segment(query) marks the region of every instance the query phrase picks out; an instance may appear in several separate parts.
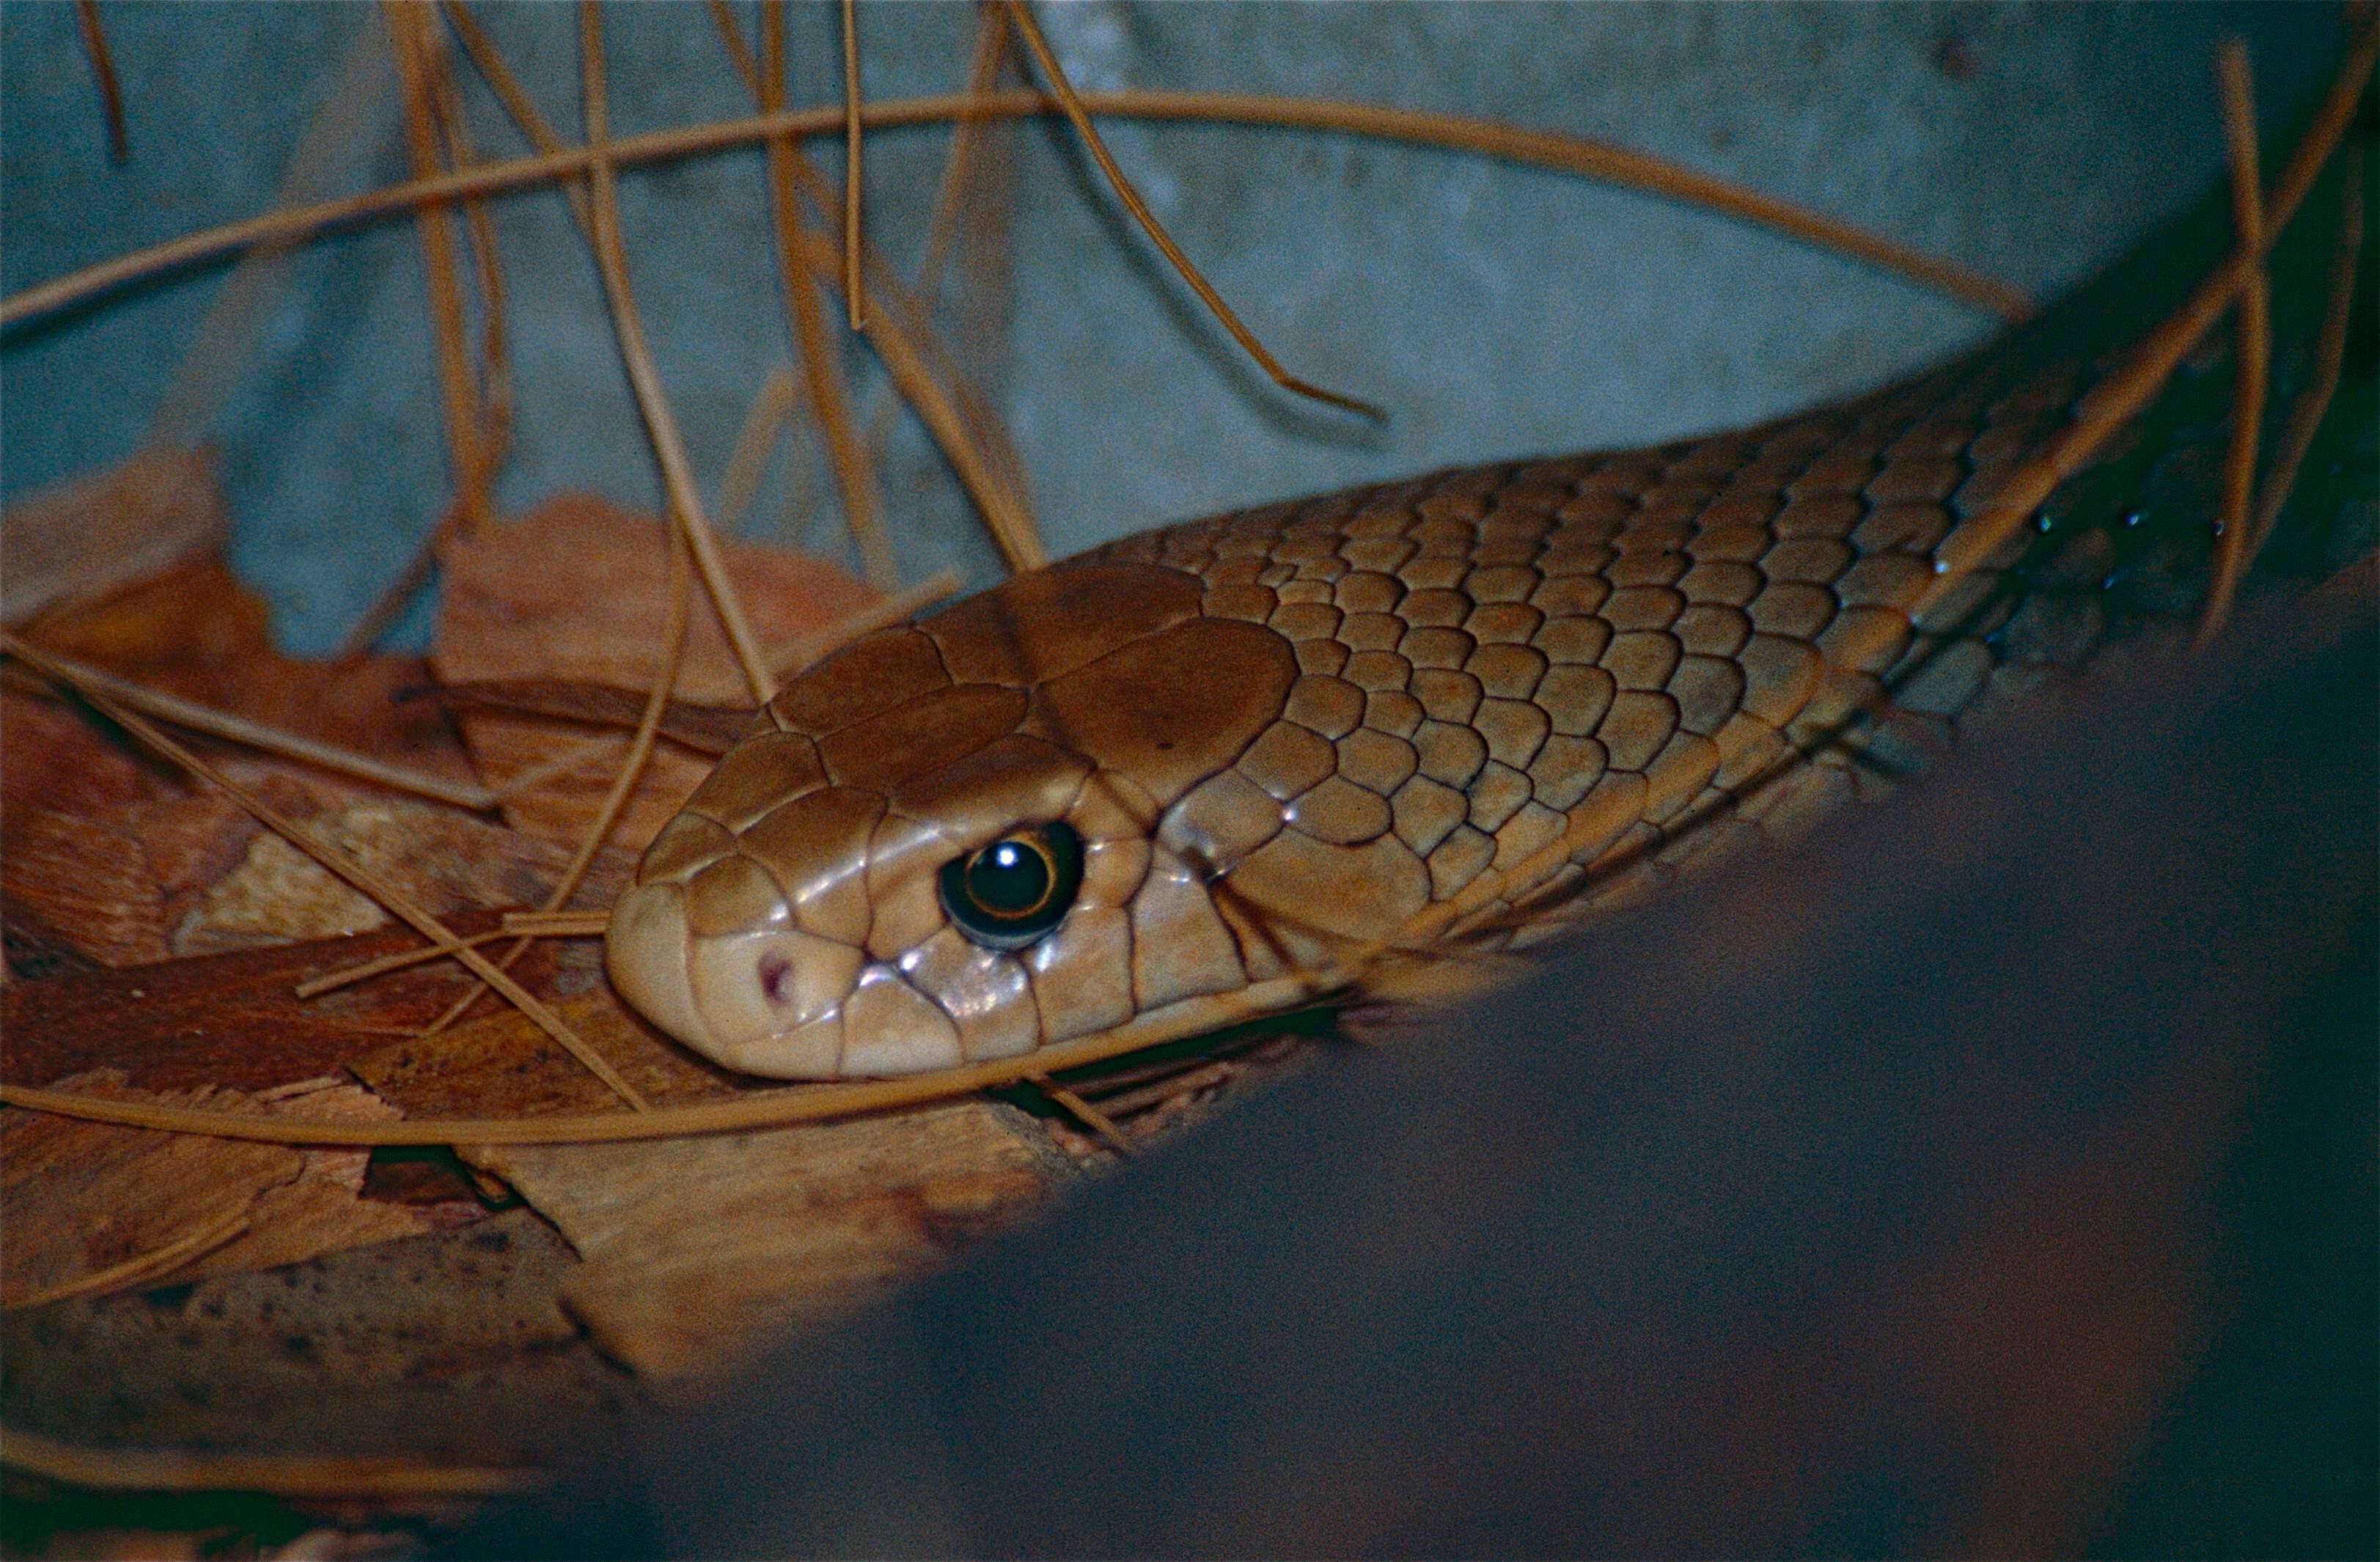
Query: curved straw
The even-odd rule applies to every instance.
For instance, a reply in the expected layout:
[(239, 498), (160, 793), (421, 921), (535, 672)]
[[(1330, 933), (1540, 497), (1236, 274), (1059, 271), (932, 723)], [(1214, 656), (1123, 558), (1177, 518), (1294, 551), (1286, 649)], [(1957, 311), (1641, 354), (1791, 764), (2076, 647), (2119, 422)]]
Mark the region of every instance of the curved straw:
[[(1609, 144), (1455, 115), (1334, 102), (1214, 92), (1129, 91), (1080, 93), (1077, 100), (1091, 115), (1313, 129), (1474, 152), (1677, 199), (1875, 265), (2010, 320), (2027, 317), (2034, 306), (2027, 295), (1968, 268), (1939, 260), (1803, 207)], [(533, 187), (584, 175), (594, 154), (574, 147), (544, 155), (495, 163), (207, 229), (87, 267), (0, 300), (0, 328), (55, 313), (134, 282), (249, 248), (388, 218), (427, 202)], [(819, 135), (844, 127), (839, 105), (725, 120), (614, 140), (605, 149), (609, 161), (620, 165), (668, 160), (735, 148), (783, 135)], [(1056, 101), (1035, 91), (887, 100), (861, 105), (863, 127), (887, 128), (956, 121), (1057, 115)]]
[(2247, 562), (2252, 491), (2266, 395), (2271, 350), (2270, 283), (2264, 261), (2265, 215), (2263, 205), (2251, 68), (2245, 46), (2235, 38), (2226, 40), (2217, 52), (2217, 71), (2233, 220), (2239, 248), (2254, 252), (2254, 266), (2240, 285), (2228, 443), (2221, 474), (2216, 557), (2193, 645), (2204, 648), (2218, 634), (2228, 614)]
[(0, 1084), (0, 1103), (90, 1120), (212, 1136), (284, 1144), (357, 1145), (521, 1144), (612, 1142), (761, 1129), (856, 1115), (958, 1096), (1082, 1066), (1249, 1020), (1279, 1015), (1327, 995), (1335, 973), (1281, 978), (1223, 995), (1187, 999), (1143, 1014), (1118, 1027), (1015, 1057), (902, 1079), (803, 1085), (680, 1107), (654, 1107), (643, 1111), (481, 1119), (428, 1119), (396, 1121), (250, 1115), (164, 1106)]
[(259, 1492), (285, 1497), (331, 1499), (493, 1496), (528, 1490), (545, 1478), (541, 1471), (524, 1469), (432, 1466), (396, 1457), (346, 1458), (168, 1448), (86, 1447), (7, 1427), (0, 1430), (0, 1465), (69, 1485), (106, 1491), (179, 1492)]
[(1290, 373), (1232, 310), (1166, 231), (1108, 151), (1024, 0), (1004, 0), (1005, 13), (1109, 187), (1146, 235), (1219, 322), (1276, 385), (1298, 394), (1377, 420), (1384, 420), (1387, 414), (1375, 405), (1325, 388)]

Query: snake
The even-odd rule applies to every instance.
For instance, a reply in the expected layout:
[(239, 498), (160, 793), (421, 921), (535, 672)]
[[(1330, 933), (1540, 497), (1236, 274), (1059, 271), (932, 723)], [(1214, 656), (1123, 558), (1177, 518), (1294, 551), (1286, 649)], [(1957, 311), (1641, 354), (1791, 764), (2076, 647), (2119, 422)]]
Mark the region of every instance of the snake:
[[(784, 685), (647, 849), (609, 921), (604, 961), (617, 992), (662, 1032), (731, 1070), (789, 1080), (906, 1075), (1027, 1055), (1193, 1002), (1368, 959), (1505, 956), (1881, 794), (2113, 653), (2169, 645), (2205, 596), (2236, 355), (2216, 332), (2003, 537), (1980, 535), (2019, 478), (2089, 418), (2181, 294), (2231, 242), (2216, 202), (2031, 321), (1952, 361), (1864, 396), (1754, 428), (1634, 449), (1494, 463), (1240, 511), (1129, 536), (856, 641)], [(2288, 234), (2273, 258), (2277, 380), (2301, 379), (2323, 319), (2323, 235)]]

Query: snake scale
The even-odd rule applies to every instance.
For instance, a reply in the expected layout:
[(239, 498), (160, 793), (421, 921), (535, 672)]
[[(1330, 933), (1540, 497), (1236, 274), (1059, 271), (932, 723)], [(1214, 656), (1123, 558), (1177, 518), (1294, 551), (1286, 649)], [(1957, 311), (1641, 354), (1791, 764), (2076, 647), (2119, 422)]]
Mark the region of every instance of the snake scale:
[[(2122, 644), (2168, 643), (2203, 598), (2231, 381), (2229, 351), (2208, 346), (1978, 566), (1937, 587), (2004, 483), (2058, 437), (2228, 237), (2212, 212), (2149, 247), (2062, 305), (1961, 359), (1860, 399), (1755, 429), (1645, 449), (1495, 464), (1226, 515), (1127, 538), (855, 643), (785, 686), (651, 845), (613, 916), (606, 960), (619, 991), (663, 1030), (730, 1068), (788, 1079), (907, 1074), (1020, 1054), (1367, 952), (1505, 948), (1810, 823), (1926, 762), (2010, 705)], [(2329, 236), (2315, 232), (2275, 256), (2279, 378), (2304, 378)]]

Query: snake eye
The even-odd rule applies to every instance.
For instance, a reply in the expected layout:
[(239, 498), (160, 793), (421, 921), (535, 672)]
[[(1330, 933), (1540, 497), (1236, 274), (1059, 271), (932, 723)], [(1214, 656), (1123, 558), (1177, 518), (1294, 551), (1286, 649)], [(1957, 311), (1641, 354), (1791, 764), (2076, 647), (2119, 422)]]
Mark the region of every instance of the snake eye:
[(967, 937), (980, 945), (1002, 950), (1019, 950), (1038, 940), (1062, 920), (1081, 884), (1083, 860), (1081, 840), (1073, 829), (1059, 821), (1017, 829), (943, 866), (939, 882), (944, 909)]

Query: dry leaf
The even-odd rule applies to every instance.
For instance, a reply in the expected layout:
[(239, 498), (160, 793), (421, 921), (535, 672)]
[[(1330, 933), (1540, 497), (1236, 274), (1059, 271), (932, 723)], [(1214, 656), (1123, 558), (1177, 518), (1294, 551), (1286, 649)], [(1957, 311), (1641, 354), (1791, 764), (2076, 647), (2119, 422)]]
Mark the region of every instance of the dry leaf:
[(24, 499), (0, 514), (0, 622), (13, 624), (48, 606), (91, 597), (164, 569), (178, 558), (212, 545), (225, 531), (211, 455), (202, 451), (149, 449), (111, 471), (67, 483)]
[(641, 1374), (666, 1380), (717, 1376), (784, 1326), (858, 1308), (891, 1286), (939, 1269), (957, 1247), (1013, 1223), (1040, 1205), (1070, 1170), (1031, 1120), (1008, 1107), (975, 1099), (903, 1114), (735, 1134), (614, 1144), (483, 1147), (467, 1156), (503, 1177), (559, 1229), (588, 1262), (565, 1279), (562, 1296), (608, 1353)]
[[(664, 591), (665, 539), (660, 523), (586, 496), (562, 494), (526, 516), (442, 545), (445, 590), (431, 664), (442, 684), (529, 680), (638, 688), (655, 673), (667, 616)], [(830, 564), (782, 551), (726, 542), (721, 550), (761, 646), (784, 646), (824, 629), (874, 599), (867, 587)], [(460, 721), (484, 782), (495, 786), (601, 730), (493, 713), (470, 713)], [(606, 755), (507, 804), (506, 818), (526, 832), (574, 842), (592, 822), (622, 752), (615, 746)], [(719, 707), (748, 703), (750, 693), (698, 588), (677, 695), (694, 703)], [(710, 769), (710, 760), (662, 747), (618, 827), (617, 840), (639, 845), (653, 834)]]
[[(122, 1128), (25, 1111), (0, 1111), (0, 1193), (9, 1215), (0, 1233), (6, 1262), (0, 1265), (0, 1298), (9, 1306), (212, 1230), (251, 1209), (262, 1191), (295, 1181), (304, 1159), (294, 1148)], [(60, 1083), (71, 1088), (112, 1097), (145, 1098), (226, 1110), (253, 1108), (239, 1092), (204, 1089), (157, 1096), (127, 1088), (120, 1072), (102, 1071)]]
[[(539, 905), (568, 862), (564, 849), (440, 807), (395, 798), (376, 798), (322, 812), (310, 821), (318, 834), (441, 917), (464, 910)], [(212, 886), (173, 931), (174, 952), (198, 954), (373, 930), (389, 920), (382, 909), (275, 834), (258, 834), (239, 865)], [(625, 865), (607, 863), (602, 904), (617, 890), (616, 875)]]
[(427, 680), (427, 665), (419, 659), (374, 655), (327, 662), (283, 657), (273, 646), (263, 602), (214, 557), (207, 555), (125, 586), (103, 598), (52, 611), (22, 632), (32, 644), (150, 687), (274, 727), (454, 780), (469, 780), (472, 769), (450, 724), (436, 708), (395, 697)]
[[(425, 1025), (466, 988), (468, 978), (448, 961), (430, 962), (302, 1002), (293, 995), (297, 984), (357, 963), (423, 947), (411, 929), (392, 928), (350, 938), (319, 940), (128, 968), (65, 972), (43, 979), (10, 982), (0, 995), (0, 1069), (10, 1082), (39, 1085), (93, 1068), (115, 1065), (140, 1087), (173, 1090), (213, 1084), (257, 1090), (328, 1073)], [(515, 972), (526, 983), (552, 985), (559, 966), (569, 978), (591, 984), (601, 979), (593, 946), (556, 948), (551, 939), (532, 949)], [(464, 937), (493, 928), (499, 918), (492, 912), (455, 916), (449, 925)]]
[[(84, 1295), (273, 1266), (443, 1228), (454, 1222), (448, 1212), (366, 1200), (361, 1196), (368, 1157), (363, 1150), (311, 1149), (164, 1132), (15, 1110), (0, 1113), (0, 1196), (6, 1200), (5, 1265), (0, 1265), (0, 1304), (11, 1306), (121, 1267), (125, 1272)], [(157, 1093), (128, 1087), (121, 1070), (101, 1070), (59, 1082), (61, 1087), (100, 1096), (240, 1112), (270, 1111), (384, 1120), (400, 1114), (355, 1084), (336, 1078), (319, 1078), (256, 1095), (224, 1088)], [(152, 1268), (136, 1262), (195, 1237), (202, 1245)]]
[(81, 716), (52, 701), (11, 687), (0, 692), (0, 813), (18, 817), (26, 809), (43, 808), (79, 816), (107, 807), (176, 794), (181, 789), (160, 769), (148, 767)]
[[(407, 1037), (353, 1059), (347, 1066), (379, 1096), (413, 1118), (524, 1116), (602, 1112), (619, 1106), (610, 1090), (534, 1023), (513, 1009), (490, 1006), (481, 1014), (433, 1037)], [(553, 1003), (560, 1016), (642, 1095), (654, 1105), (674, 1105), (726, 1096), (749, 1084), (660, 1035), (589, 973), (586, 987)], [(580, 945), (577, 956), (591, 967), (595, 951), (591, 942)]]
[[(474, 1205), (464, 1214), (455, 1206), (409, 1205), (363, 1198), (370, 1152), (359, 1148), (311, 1147), (301, 1151), (301, 1165), (295, 1179), (262, 1190), (250, 1207), (249, 1229), (230, 1243), (173, 1271), (176, 1281), (283, 1265), (326, 1253), (446, 1229), (483, 1213)], [(349, 1081), (329, 1075), (260, 1093), (253, 1099), (273, 1110), (308, 1117), (394, 1120), (403, 1114)]]

